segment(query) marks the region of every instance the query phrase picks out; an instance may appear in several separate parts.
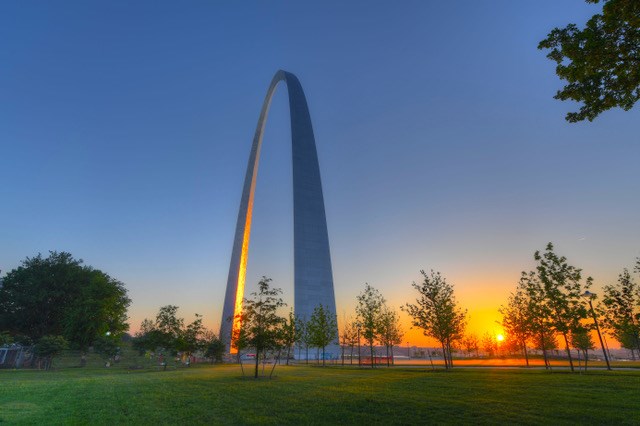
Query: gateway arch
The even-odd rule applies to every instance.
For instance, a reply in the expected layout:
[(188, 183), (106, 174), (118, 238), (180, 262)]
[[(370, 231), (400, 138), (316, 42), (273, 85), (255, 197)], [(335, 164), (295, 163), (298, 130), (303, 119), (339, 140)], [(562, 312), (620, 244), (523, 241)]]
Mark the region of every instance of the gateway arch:
[[(329, 243), (319, 165), (311, 120), (305, 96), (301, 85), (297, 77), (288, 72), (280, 70), (273, 77), (262, 106), (249, 157), (239, 210), (224, 302), (220, 334), (220, 338), (229, 351), (232, 332), (239, 324), (228, 320), (241, 312), (244, 293), (254, 196), (263, 136), (271, 101), (276, 88), (282, 80), (287, 86), (289, 102), (292, 146), (294, 219), (294, 312), (298, 317), (309, 319), (317, 305), (322, 304), (335, 317), (336, 311)], [(329, 346), (327, 352), (332, 352)]]

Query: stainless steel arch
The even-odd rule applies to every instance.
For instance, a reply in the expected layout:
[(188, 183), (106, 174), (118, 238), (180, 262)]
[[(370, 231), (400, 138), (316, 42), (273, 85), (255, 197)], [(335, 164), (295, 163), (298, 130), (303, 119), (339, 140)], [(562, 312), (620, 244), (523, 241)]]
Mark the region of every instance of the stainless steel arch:
[(335, 316), (336, 311), (328, 235), (319, 167), (314, 135), (306, 99), (300, 82), (292, 73), (279, 70), (272, 79), (261, 110), (250, 153), (238, 216), (221, 323), (220, 337), (229, 350), (232, 330), (238, 325), (228, 320), (241, 311), (244, 291), (253, 205), (260, 153), (264, 130), (272, 98), (278, 83), (283, 81), (287, 84), (289, 101), (292, 145), (294, 214), (294, 306), (295, 314), (302, 318), (309, 318), (317, 305), (321, 304)]

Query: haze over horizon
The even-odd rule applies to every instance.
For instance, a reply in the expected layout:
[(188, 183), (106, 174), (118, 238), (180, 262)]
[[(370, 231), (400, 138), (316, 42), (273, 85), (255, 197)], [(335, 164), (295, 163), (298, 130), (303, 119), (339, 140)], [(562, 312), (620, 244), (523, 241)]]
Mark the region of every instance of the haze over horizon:
[[(7, 2), (0, 4), (0, 143), (3, 161), (0, 170), (0, 268), (4, 274), (38, 252), (66, 251), (125, 283), (133, 302), (129, 311), (132, 332), (163, 305), (177, 305), (187, 322), (198, 312), (213, 331), (219, 328), (236, 218), (248, 155), (258, 115), (269, 81), (279, 68), (297, 75), (308, 99), (320, 161), (339, 319), (351, 313), (366, 281), (379, 290), (395, 309), (416, 298), (410, 282), (420, 280), (420, 269), (440, 271), (455, 287), (459, 304), (470, 311), (470, 332), (498, 332), (498, 308), (516, 286), (521, 271), (534, 268), (533, 253), (553, 241), (557, 251), (594, 280), (596, 294), (640, 255), (640, 168), (639, 109), (607, 111), (591, 123), (568, 124), (563, 117), (577, 105), (552, 99), (562, 84), (538, 43), (554, 27), (574, 22), (581, 26), (600, 6), (579, 1), (526, 3), (501, 0), (486, 4), (470, 1), (452, 3), (413, 1), (391, 7), (383, 2), (325, 2), (315, 5), (294, 2), (233, 4), (141, 2)], [(290, 140), (286, 91), (282, 86), (275, 95), (266, 131), (257, 186), (247, 280), (249, 293), (263, 275), (270, 277), (291, 305), (293, 298), (293, 243)], [(415, 330), (408, 336), (413, 345), (426, 345), (428, 340)]]

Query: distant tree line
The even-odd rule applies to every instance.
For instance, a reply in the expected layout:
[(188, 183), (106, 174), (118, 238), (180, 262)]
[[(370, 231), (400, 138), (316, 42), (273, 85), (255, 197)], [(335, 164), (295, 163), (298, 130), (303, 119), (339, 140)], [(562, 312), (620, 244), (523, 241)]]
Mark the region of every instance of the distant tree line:
[(190, 324), (185, 324), (185, 320), (177, 315), (178, 307), (173, 305), (168, 305), (160, 308), (154, 320), (146, 319), (142, 321), (139, 331), (135, 334), (131, 346), (141, 354), (152, 354), (166, 367), (168, 357), (179, 357), (184, 358), (185, 363), (190, 366), (193, 354), (199, 353), (213, 362), (223, 362), (224, 345), (217, 335), (204, 327), (201, 315), (195, 313), (195, 318)]

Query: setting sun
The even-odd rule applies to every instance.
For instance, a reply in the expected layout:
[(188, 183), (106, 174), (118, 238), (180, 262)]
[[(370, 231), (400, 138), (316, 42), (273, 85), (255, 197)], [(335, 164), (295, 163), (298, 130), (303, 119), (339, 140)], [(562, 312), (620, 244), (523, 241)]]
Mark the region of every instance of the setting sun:
[(502, 334), (498, 334), (496, 337), (496, 338), (498, 342), (502, 342), (504, 340), (504, 336)]

